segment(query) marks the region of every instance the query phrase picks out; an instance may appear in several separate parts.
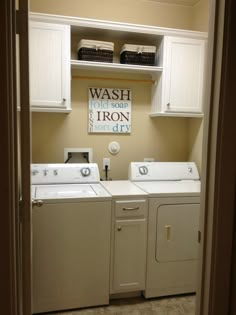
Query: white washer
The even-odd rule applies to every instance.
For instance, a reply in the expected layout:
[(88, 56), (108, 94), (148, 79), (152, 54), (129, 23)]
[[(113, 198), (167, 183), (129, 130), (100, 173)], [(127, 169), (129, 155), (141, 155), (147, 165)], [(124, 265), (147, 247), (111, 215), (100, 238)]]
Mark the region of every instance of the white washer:
[(34, 205), (32, 209), (32, 230), (33, 240), (32, 277), (33, 313), (53, 311), (107, 304), (109, 303), (109, 273), (110, 251), (111, 207), (111, 196), (99, 183), (99, 173), (97, 164), (33, 164), (32, 169), (32, 196)]
[(162, 296), (194, 292), (196, 291), (196, 280), (199, 252), (198, 234), (199, 226), (200, 192), (200, 181), (197, 166), (193, 163), (173, 162), (131, 162), (129, 169), (129, 178), (140, 188), (149, 194), (148, 240), (146, 287), (144, 293), (146, 298)]

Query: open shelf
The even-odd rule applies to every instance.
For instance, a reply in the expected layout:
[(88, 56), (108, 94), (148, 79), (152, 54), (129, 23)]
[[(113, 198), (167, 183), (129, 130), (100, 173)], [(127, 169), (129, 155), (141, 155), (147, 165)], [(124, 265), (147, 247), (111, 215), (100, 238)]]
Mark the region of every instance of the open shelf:
[(74, 60), (71, 60), (71, 68), (74, 69), (92, 70), (107, 71), (118, 72), (129, 73), (148, 74), (152, 76), (152, 78), (155, 78), (158, 73), (162, 72), (162, 67), (150, 66), (132, 65), (128, 64), (112, 63), (99, 62)]

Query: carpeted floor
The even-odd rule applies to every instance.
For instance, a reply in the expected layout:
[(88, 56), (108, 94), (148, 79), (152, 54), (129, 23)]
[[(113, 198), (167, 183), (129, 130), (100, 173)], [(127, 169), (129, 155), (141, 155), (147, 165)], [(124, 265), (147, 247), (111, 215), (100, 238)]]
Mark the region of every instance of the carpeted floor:
[(185, 296), (180, 296), (176, 297), (149, 299), (147, 300), (141, 297), (135, 298), (124, 299), (114, 300), (110, 301), (110, 305), (108, 306), (96, 307), (84, 309), (76, 310), (72, 310), (60, 312), (52, 313), (58, 315), (110, 315), (108, 314), (115, 315), (195, 315), (195, 295), (187, 295)]

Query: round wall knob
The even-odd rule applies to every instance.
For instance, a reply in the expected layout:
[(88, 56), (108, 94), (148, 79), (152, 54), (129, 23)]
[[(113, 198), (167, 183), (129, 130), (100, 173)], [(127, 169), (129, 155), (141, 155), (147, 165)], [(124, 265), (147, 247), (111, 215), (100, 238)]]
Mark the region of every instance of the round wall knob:
[(114, 141), (110, 143), (108, 147), (108, 150), (110, 153), (115, 155), (116, 154), (120, 151), (120, 144), (118, 142)]

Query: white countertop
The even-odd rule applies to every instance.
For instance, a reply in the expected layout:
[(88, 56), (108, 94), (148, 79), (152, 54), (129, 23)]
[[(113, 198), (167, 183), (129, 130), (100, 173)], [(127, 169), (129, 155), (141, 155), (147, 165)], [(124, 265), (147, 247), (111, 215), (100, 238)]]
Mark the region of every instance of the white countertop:
[(138, 197), (139, 196), (143, 197), (148, 196), (144, 191), (131, 182), (127, 180), (118, 180), (116, 181), (102, 181), (100, 182), (104, 187), (111, 195), (115, 197), (124, 196), (134, 196)]

